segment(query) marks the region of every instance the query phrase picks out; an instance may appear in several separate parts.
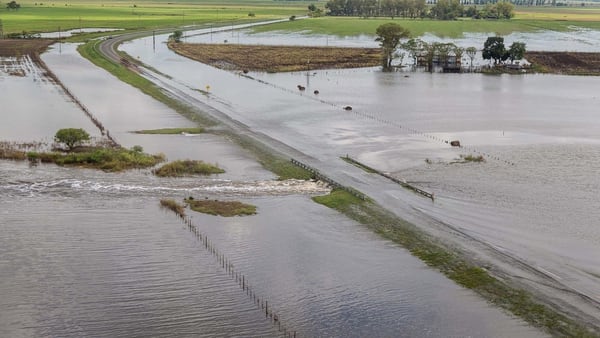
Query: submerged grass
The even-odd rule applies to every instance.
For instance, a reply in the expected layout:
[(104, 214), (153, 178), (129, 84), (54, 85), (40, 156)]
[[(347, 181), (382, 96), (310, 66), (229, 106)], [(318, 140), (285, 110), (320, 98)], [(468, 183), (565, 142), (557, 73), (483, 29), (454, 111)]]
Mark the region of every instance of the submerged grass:
[(207, 175), (224, 173), (225, 171), (216, 165), (209, 164), (202, 161), (194, 160), (178, 160), (164, 165), (159, 168), (152, 170), (153, 174), (160, 177), (179, 177), (193, 175)]
[(354, 220), (366, 226), (382, 236), (404, 247), (431, 267), (437, 269), (452, 280), (466, 288), (473, 290), (492, 303), (522, 318), (533, 326), (540, 328), (555, 336), (568, 337), (599, 337), (584, 326), (570, 319), (537, 300), (529, 293), (521, 289), (509, 285), (505, 282), (493, 276), (485, 269), (472, 262), (465, 253), (447, 247), (442, 243), (417, 228), (412, 224), (397, 217), (390, 212), (371, 202), (361, 200), (342, 190), (333, 190), (329, 195), (313, 197), (314, 201), (339, 211)]
[(172, 211), (176, 213), (178, 216), (183, 217), (185, 216), (185, 205), (180, 204), (175, 201), (176, 200), (170, 199), (161, 199), (160, 202), (161, 207)]
[(189, 198), (184, 201), (189, 205), (192, 210), (203, 213), (218, 216), (228, 217), (252, 215), (256, 214), (256, 206), (236, 201), (203, 200), (196, 200)]
[(139, 134), (158, 134), (162, 135), (175, 134), (200, 134), (204, 132), (204, 128), (198, 127), (196, 128), (167, 128), (147, 130), (139, 130), (134, 132), (134, 133)]

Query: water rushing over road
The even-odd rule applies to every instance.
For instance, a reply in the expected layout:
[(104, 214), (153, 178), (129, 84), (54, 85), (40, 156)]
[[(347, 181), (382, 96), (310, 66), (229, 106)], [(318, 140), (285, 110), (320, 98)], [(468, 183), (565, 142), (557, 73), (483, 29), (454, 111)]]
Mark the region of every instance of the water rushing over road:
[[(144, 38), (122, 46), (124, 51), (173, 77), (169, 85), (206, 104), (217, 108), (248, 126), (313, 157), (318, 165), (373, 197), (392, 210), (401, 210), (404, 216), (419, 224), (425, 216), (459, 230), (500, 253), (515, 257), (573, 294), (582, 296), (584, 311), (600, 319), (600, 271), (592, 259), (600, 255), (597, 228), (597, 148), (599, 143), (600, 117), (597, 112), (598, 101), (598, 78), (553, 75), (497, 76), (468, 74), (381, 73), (376, 69), (329, 70), (279, 74), (249, 73), (250, 78), (208, 67), (175, 55), (162, 45), (153, 50)], [(420, 183), (432, 189), (438, 198), (434, 204), (413, 197), (345, 165), (338, 158), (348, 153), (368, 165)], [(447, 165), (463, 153), (485, 156), (487, 163), (467, 165), (463, 171), (460, 165)], [(198, 95), (193, 89), (211, 85), (210, 95)], [(599, 31), (585, 32), (586, 41), (599, 40)], [(443, 141), (461, 140), (465, 148), (452, 148)], [(297, 92), (297, 84), (306, 85), (306, 92)], [(542, 33), (548, 46), (555, 42)], [(343, 106), (351, 106), (353, 111), (343, 111)], [(443, 163), (430, 167), (426, 162)]]
[[(152, 151), (165, 151), (169, 158), (198, 158), (223, 165), (229, 172), (218, 177), (180, 180), (155, 178), (146, 171), (134, 171), (118, 174), (49, 165), (30, 166), (23, 162), (0, 161), (0, 276), (0, 336), (208, 336), (275, 336), (280, 335), (190, 233), (173, 215), (160, 210), (158, 204), (160, 198), (181, 199), (188, 196), (227, 199), (233, 197), (258, 206), (258, 216), (225, 218), (192, 213), (194, 222), (236, 266), (286, 323), (302, 336), (419, 336), (538, 337), (540, 333), (495, 308), (430, 269), (402, 249), (333, 211), (311, 201), (308, 196), (327, 190), (311, 182), (271, 182), (272, 175), (259, 167), (255, 161), (225, 140), (212, 136), (192, 137), (130, 134), (130, 130), (190, 125), (171, 112), (95, 69), (71, 54), (51, 55), (44, 60), (88, 107), (127, 146), (138, 144)], [(106, 102), (106, 97), (127, 103), (119, 105)], [(87, 84), (104, 84), (91, 88)], [(54, 132), (49, 125), (46, 134)], [(3, 114), (2, 121), (11, 117)]]

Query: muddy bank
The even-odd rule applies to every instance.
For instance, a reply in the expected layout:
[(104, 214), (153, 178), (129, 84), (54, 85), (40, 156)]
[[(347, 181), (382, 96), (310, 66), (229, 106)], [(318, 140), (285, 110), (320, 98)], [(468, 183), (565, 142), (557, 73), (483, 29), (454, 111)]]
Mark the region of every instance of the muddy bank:
[(560, 52), (538, 51), (526, 52), (525, 58), (531, 63), (532, 63), (538, 72), (542, 72), (558, 74), (573, 75), (600, 75), (600, 53), (582, 52)]
[(179, 54), (195, 60), (218, 68), (230, 70), (245, 70), (275, 72), (300, 71), (322, 69), (373, 67), (379, 65), (381, 61), (381, 50), (377, 48), (354, 48), (332, 47), (246, 45), (223, 44), (169, 43), (169, 47)]

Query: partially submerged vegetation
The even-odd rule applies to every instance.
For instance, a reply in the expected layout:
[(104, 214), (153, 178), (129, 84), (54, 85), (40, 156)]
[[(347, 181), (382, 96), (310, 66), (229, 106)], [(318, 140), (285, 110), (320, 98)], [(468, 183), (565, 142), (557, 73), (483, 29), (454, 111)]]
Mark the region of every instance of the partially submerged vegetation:
[(185, 216), (185, 205), (177, 203), (175, 200), (171, 199), (161, 199), (160, 202), (161, 207), (172, 211), (178, 215), (178, 216), (183, 217)]
[(152, 167), (166, 159), (163, 154), (150, 155), (133, 149), (131, 150), (123, 148), (100, 148), (90, 147), (73, 152), (67, 153), (53, 151), (49, 152), (42, 152), (32, 151), (27, 153), (27, 158), (31, 161), (38, 161), (42, 163), (54, 163), (61, 166), (76, 166), (85, 168), (98, 169), (106, 171), (115, 172), (131, 169), (139, 169)]
[(197, 160), (179, 160), (172, 162), (168, 163), (152, 171), (156, 176), (163, 177), (177, 177), (195, 175), (207, 175), (224, 173), (225, 171), (217, 166)]
[(74, 166), (101, 170), (113, 172), (117, 172), (130, 169), (139, 169), (152, 167), (165, 160), (164, 154), (150, 154), (144, 153), (142, 147), (136, 145), (131, 149), (111, 146), (108, 142), (101, 140), (91, 145), (73, 146), (66, 151), (62, 151), (56, 143), (51, 145), (46, 143), (38, 142), (21, 143), (0, 141), (0, 159), (19, 160), (29, 160), (32, 164), (41, 163), (52, 163), (62, 166)]
[(380, 64), (381, 50), (377, 48), (318, 47), (300, 46), (241, 45), (237, 44), (205, 44), (175, 43), (171, 42), (168, 46), (177, 53), (192, 59), (220, 68), (231, 70), (278, 72), (297, 71), (320, 69), (371, 67)]
[(390, 212), (371, 202), (361, 200), (342, 190), (333, 190), (330, 195), (313, 197), (316, 202), (337, 210), (354, 220), (371, 229), (382, 236), (404, 247), (431, 267), (437, 269), (449, 278), (466, 288), (473, 290), (492, 303), (522, 318), (533, 326), (540, 328), (555, 336), (572, 337), (593, 337), (597, 336), (581, 324), (564, 316), (536, 299), (529, 292), (512, 286), (492, 275), (489, 271), (470, 259), (466, 253), (448, 247), (408, 222), (399, 218)]
[(184, 200), (192, 210), (202, 213), (218, 216), (228, 217), (252, 215), (256, 214), (256, 206), (255, 206), (237, 201), (227, 201), (211, 200), (207, 199), (203, 200), (196, 200), (190, 197)]
[(134, 131), (134, 133), (139, 134), (159, 134), (163, 135), (174, 134), (200, 134), (204, 132), (204, 128), (198, 127), (194, 127), (196, 128), (167, 128), (147, 130), (142, 130)]
[(459, 158), (459, 159), (450, 162), (450, 164), (463, 163), (469, 163), (473, 162), (476, 163), (480, 163), (485, 162), (485, 158), (481, 155), (476, 156), (471, 154), (466, 154), (468, 155), (461, 154)]

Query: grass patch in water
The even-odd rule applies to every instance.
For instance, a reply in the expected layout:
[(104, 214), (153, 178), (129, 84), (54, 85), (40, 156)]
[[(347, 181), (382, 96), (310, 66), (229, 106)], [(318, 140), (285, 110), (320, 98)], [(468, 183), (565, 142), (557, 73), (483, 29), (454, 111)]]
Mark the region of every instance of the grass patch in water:
[(193, 175), (207, 175), (223, 173), (225, 172), (224, 170), (215, 165), (209, 164), (202, 161), (194, 160), (179, 160), (172, 162), (168, 163), (152, 171), (156, 176), (163, 177), (179, 177)]
[(174, 212), (181, 217), (185, 216), (185, 205), (180, 204), (175, 201), (176, 200), (170, 199), (161, 199), (160, 202), (161, 207), (170, 210)]
[(422, 231), (412, 224), (371, 202), (361, 200), (342, 190), (333, 190), (329, 195), (313, 197), (314, 201), (339, 211), (384, 237), (403, 246), (429, 266), (436, 269), (458, 284), (474, 291), (490, 302), (520, 317), (532, 325), (546, 331), (552, 335), (568, 337), (599, 337), (592, 330), (556, 311), (549, 306), (544, 304), (525, 290), (512, 286), (490, 274), (487, 270), (479, 266), (469, 258), (468, 254), (449, 247)]
[(134, 131), (134, 133), (139, 134), (158, 134), (162, 135), (181, 134), (200, 134), (204, 132), (204, 129), (199, 127), (195, 127), (197, 128), (167, 128), (147, 130), (142, 130)]
[(237, 201), (230, 201), (208, 200), (209, 199), (201, 200), (196, 200), (189, 198), (184, 200), (190, 207), (194, 211), (212, 215), (227, 217), (240, 216), (252, 215), (256, 214), (256, 206), (255, 206)]
[(320, 196), (315, 196), (311, 198), (318, 203), (326, 206), (333, 209), (343, 212), (352, 207), (353, 205), (363, 203), (363, 201), (357, 197), (344, 190), (338, 189), (333, 189), (329, 194)]
[(457, 159), (454, 161), (450, 162), (450, 164), (470, 163), (471, 162), (477, 163), (481, 163), (485, 162), (485, 158), (481, 155), (477, 156), (470, 154), (467, 155), (461, 154), (459, 159)]
[(91, 148), (83, 151), (67, 153), (55, 152), (38, 152), (34, 151), (26, 153), (29, 159), (46, 163), (54, 163), (60, 166), (77, 166), (87, 168), (98, 169), (106, 171), (115, 172), (131, 169), (138, 169), (151, 167), (165, 160), (164, 154), (159, 154), (153, 155), (134, 150), (130, 150), (123, 148)]

